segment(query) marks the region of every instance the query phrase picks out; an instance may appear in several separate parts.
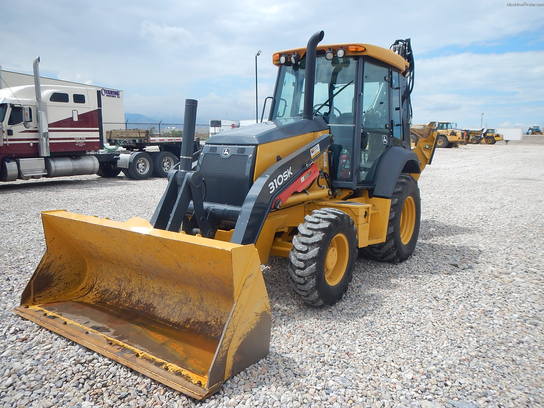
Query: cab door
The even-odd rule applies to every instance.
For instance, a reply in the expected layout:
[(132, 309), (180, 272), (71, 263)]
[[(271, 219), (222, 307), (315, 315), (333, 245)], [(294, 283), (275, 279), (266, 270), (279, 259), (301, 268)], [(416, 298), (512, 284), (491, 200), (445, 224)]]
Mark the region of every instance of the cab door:
[(38, 136), (34, 127), (34, 112), (32, 107), (27, 107), (30, 116), (29, 121), (25, 123), (25, 121), (23, 110), (25, 106), (12, 104), (9, 111), (7, 125), (8, 127), (6, 132), (8, 145), (15, 146), (17, 153), (28, 155), (38, 155)]
[(363, 70), (362, 93), (360, 100), (359, 112), (361, 127), (361, 145), (358, 183), (365, 185), (373, 184), (374, 174), (378, 160), (391, 143), (392, 134), (391, 125), (390, 93), (391, 89), (390, 71), (389, 68), (373, 61), (365, 60)]

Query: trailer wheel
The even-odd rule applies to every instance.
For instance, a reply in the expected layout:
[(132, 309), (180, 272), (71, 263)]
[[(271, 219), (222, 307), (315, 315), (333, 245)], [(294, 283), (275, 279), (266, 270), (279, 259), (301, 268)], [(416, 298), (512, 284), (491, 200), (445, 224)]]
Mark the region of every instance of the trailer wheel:
[(121, 171), (121, 169), (116, 166), (115, 162), (100, 162), (99, 167), (99, 169), (97, 173), (98, 176), (106, 178), (110, 178), (117, 177)]
[(146, 152), (138, 152), (132, 154), (129, 165), (128, 169), (122, 169), (123, 173), (128, 177), (132, 179), (140, 180), (149, 178), (153, 173), (153, 162), (151, 156)]
[(293, 247), (289, 255), (289, 276), (295, 292), (299, 294), (305, 303), (312, 306), (333, 305), (341, 299), (346, 291), (351, 280), (353, 264), (356, 258), (356, 232), (354, 224), (350, 216), (340, 210), (332, 208), (324, 208), (314, 211), (305, 217), (305, 222), (298, 227), (298, 233), (293, 239)]
[(153, 159), (154, 175), (157, 177), (167, 177), (169, 171), (173, 169), (175, 165), (180, 161), (175, 155), (170, 152), (166, 151), (162, 151), (157, 153), (153, 154)]
[(396, 263), (403, 261), (410, 257), (415, 249), (417, 243), (419, 232), (421, 212), (420, 195), (417, 183), (411, 176), (403, 174), (399, 177), (392, 197), (386, 241), (382, 243), (369, 246), (358, 250), (361, 256), (378, 261)]

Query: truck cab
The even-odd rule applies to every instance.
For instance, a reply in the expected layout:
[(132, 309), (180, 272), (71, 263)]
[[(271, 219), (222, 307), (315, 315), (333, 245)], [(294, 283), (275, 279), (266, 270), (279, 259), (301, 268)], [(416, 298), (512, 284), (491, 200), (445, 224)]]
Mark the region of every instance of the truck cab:
[[(39, 112), (34, 85), (25, 85), (0, 90), (0, 178), (3, 182), (18, 179), (39, 178), (43, 176), (68, 175), (61, 168), (73, 167), (72, 158), (86, 155), (90, 152), (97, 152), (101, 147), (101, 119), (97, 92), (90, 88), (53, 85), (41, 86), (41, 98), (43, 105), (43, 111)], [(99, 160), (90, 156), (77, 162), (84, 174), (96, 173)], [(39, 114), (44, 124), (45, 132), (39, 130)], [(46, 147), (47, 154), (43, 154), (43, 146)]]

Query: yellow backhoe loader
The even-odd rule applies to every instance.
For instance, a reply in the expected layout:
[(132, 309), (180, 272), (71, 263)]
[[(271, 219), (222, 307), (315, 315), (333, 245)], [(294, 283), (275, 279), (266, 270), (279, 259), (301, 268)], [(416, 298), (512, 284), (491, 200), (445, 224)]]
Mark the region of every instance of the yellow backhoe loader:
[(397, 40), (390, 49), (364, 44), (318, 45), (325, 33), (319, 32), (311, 37), (306, 47), (273, 54), (273, 63), (280, 67), (268, 121), (218, 134), (206, 141), (196, 166), (191, 165), (197, 102), (186, 100), (180, 169), (169, 173), (168, 185), (150, 221), (136, 218), (121, 222), (62, 211), (46, 211), (42, 215), (47, 251), (25, 289), (15, 313), (199, 400), (217, 391), (224, 381), (268, 354), (272, 316), (261, 269), (271, 255), (290, 258), (286, 277), (302, 300), (310, 306), (332, 305), (341, 299), (348, 288), (358, 254), (380, 261), (399, 263), (413, 254), (420, 227), (420, 196), (417, 181), (423, 168), (431, 161), (436, 142), (430, 127), (422, 133), (413, 152), (410, 147), (411, 93), (413, 86), (413, 56), (409, 40)]

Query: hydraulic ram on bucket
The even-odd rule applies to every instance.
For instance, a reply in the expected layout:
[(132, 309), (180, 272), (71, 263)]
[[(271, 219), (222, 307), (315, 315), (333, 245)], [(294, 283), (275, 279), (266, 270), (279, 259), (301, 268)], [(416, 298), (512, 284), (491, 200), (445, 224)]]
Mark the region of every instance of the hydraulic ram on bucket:
[[(267, 355), (269, 350), (271, 323), (270, 308), (257, 250), (254, 245), (242, 245), (156, 228), (144, 219), (133, 218), (125, 223), (61, 211), (42, 212), (47, 250), (22, 295), (21, 304), (15, 311), (19, 315), (140, 372), (192, 397), (202, 399), (216, 391), (224, 381)], [(194, 128), (184, 134), (183, 143), (192, 143), (191, 137), (194, 133)], [(196, 104), (187, 103), (187, 110), (196, 113)]]

